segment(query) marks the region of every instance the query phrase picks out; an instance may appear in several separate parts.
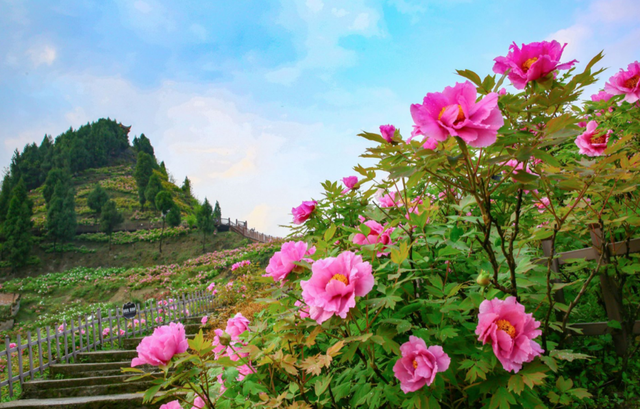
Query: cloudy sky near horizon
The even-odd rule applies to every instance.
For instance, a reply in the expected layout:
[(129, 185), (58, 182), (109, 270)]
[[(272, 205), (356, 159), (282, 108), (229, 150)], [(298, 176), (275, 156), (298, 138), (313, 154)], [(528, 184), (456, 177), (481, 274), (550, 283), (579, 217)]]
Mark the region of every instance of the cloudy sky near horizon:
[(12, 152), (49, 134), (53, 136), (106, 116), (132, 126), (130, 137), (144, 133), (150, 138), (159, 157), (178, 181), (189, 175), (197, 197), (220, 201), (224, 216), (244, 220), (262, 232), (283, 236), (288, 232), (277, 225), (290, 223), (290, 209), (302, 201), (320, 197), (320, 182), (349, 177), (367, 143), (356, 136), (361, 130), (376, 131), (379, 124), (394, 123), (407, 137), (411, 124), (408, 105), (421, 101), (424, 95), (459, 81), (454, 69), (472, 68), (482, 76), (491, 72), (493, 57), (506, 54), (511, 41), (522, 43), (552, 39), (568, 43), (563, 60), (578, 58), (579, 68), (600, 50), (605, 50), (605, 79), (640, 56), (640, 0), (565, 0), (561, 1), (477, 0), (333, 0), (189, 1), (141, 0), (104, 2), (87, 0), (0, 0), (0, 169), (8, 166)]

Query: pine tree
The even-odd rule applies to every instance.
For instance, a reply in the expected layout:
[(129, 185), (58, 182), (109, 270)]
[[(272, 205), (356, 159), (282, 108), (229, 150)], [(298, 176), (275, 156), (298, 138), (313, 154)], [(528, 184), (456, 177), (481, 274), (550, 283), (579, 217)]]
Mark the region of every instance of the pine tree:
[(109, 239), (109, 250), (111, 250), (111, 239), (113, 231), (116, 227), (124, 221), (122, 213), (117, 210), (116, 203), (112, 200), (108, 200), (102, 207), (100, 222), (100, 226), (102, 231), (108, 235)]
[(164, 161), (163, 161), (160, 163), (159, 170), (162, 176), (165, 181), (169, 179), (169, 175), (166, 168)]
[(153, 174), (154, 160), (150, 155), (144, 152), (139, 152), (138, 154), (136, 166), (134, 174), (138, 187), (139, 199), (142, 209), (144, 209), (145, 202), (147, 201), (145, 193), (149, 180)]
[(181, 213), (180, 209), (177, 204), (174, 203), (173, 205), (167, 214), (166, 218), (167, 222), (170, 227), (176, 227), (180, 225), (182, 220), (181, 217)]
[(198, 210), (197, 213), (197, 224), (202, 233), (203, 252), (205, 252), (205, 245), (206, 235), (212, 234), (215, 230), (215, 222), (212, 208), (206, 197), (203, 204)]
[(191, 198), (192, 196), (192, 191), (190, 179), (187, 177), (185, 177), (185, 179), (182, 185), (181, 189), (188, 198)]
[(146, 201), (150, 203), (151, 207), (155, 209), (155, 199), (158, 193), (163, 190), (163, 186), (160, 178), (155, 171), (150, 178), (146, 188), (145, 193)]
[(100, 214), (105, 203), (109, 202), (109, 197), (107, 193), (100, 185), (101, 184), (96, 184), (94, 189), (90, 193), (87, 198), (87, 205), (96, 215)]
[(166, 191), (160, 191), (157, 195), (155, 199), (155, 204), (156, 208), (161, 212), (162, 218), (162, 226), (160, 242), (159, 247), (159, 252), (162, 253), (163, 236), (165, 225), (165, 221), (169, 212), (174, 208), (175, 204), (172, 198), (170, 193)]
[(57, 241), (66, 241), (72, 239), (75, 235), (77, 225), (75, 207), (75, 193), (70, 183), (66, 183), (59, 181), (56, 185), (48, 207), (47, 220), (46, 224), (49, 236), (54, 240), (54, 252)]
[(4, 250), (8, 252), (8, 260), (14, 268), (22, 266), (27, 263), (32, 246), (32, 231), (33, 225), (31, 220), (32, 212), (32, 203), (27, 194), (24, 182), (21, 179), (12, 191), (9, 207), (6, 220), (3, 226), (3, 232), (6, 239)]
[(219, 204), (217, 200), (213, 211), (214, 219), (217, 223), (218, 222), (221, 220), (221, 209)]
[(55, 187), (59, 182), (66, 186), (70, 185), (71, 181), (70, 175), (67, 169), (61, 168), (53, 168), (49, 173), (46, 178), (45, 183), (43, 190), (43, 196), (48, 207), (54, 192)]
[(13, 181), (10, 173), (8, 172), (4, 175), (0, 191), (0, 223), (3, 223), (6, 219), (7, 214), (10, 203), (12, 190), (13, 186)]
[(155, 157), (154, 149), (151, 144), (149, 139), (143, 134), (141, 134), (140, 137), (135, 137), (133, 140), (133, 147), (138, 153), (143, 152), (148, 154), (153, 157)]

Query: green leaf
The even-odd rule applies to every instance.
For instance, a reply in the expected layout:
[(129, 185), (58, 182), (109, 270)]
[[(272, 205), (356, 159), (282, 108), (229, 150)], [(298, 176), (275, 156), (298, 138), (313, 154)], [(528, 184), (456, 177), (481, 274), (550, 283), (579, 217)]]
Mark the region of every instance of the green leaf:
[(332, 376), (322, 376), (315, 384), (315, 393), (317, 397), (319, 397), (324, 393), (332, 379)]
[(516, 374), (511, 376), (508, 382), (508, 390), (517, 394), (518, 395), (522, 394), (521, 393), (524, 389), (524, 382), (521, 375)]
[(573, 385), (573, 381), (570, 379), (565, 380), (561, 375), (557, 380), (556, 383), (556, 387), (562, 392), (566, 392), (570, 389), (571, 389)]
[(577, 359), (588, 359), (593, 358), (589, 355), (580, 353), (575, 353), (571, 350), (553, 350), (550, 352), (550, 356), (561, 360), (565, 360), (571, 362)]
[(509, 409), (511, 404), (516, 404), (516, 401), (513, 395), (507, 391), (507, 389), (501, 386), (493, 395), (489, 405), (489, 409), (494, 409), (498, 408), (503, 409)]
[(325, 241), (329, 241), (334, 235), (337, 229), (337, 226), (334, 224), (330, 224), (332, 225), (328, 228), (327, 229), (324, 234), (324, 239)]
[(535, 158), (543, 160), (546, 163), (552, 166), (558, 167), (562, 167), (560, 163), (554, 156), (547, 152), (543, 150), (538, 149), (534, 149), (532, 153)]
[(619, 321), (615, 320), (611, 320), (607, 322), (607, 325), (608, 327), (620, 330), (622, 329), (621, 323)]
[(482, 81), (478, 74), (472, 71), (467, 69), (468, 70), (456, 70), (457, 74), (463, 77), (468, 79), (472, 82), (477, 86), (479, 87), (482, 85)]
[(367, 132), (363, 132), (357, 135), (359, 136), (369, 140), (383, 144), (387, 143), (387, 142), (381, 135)]

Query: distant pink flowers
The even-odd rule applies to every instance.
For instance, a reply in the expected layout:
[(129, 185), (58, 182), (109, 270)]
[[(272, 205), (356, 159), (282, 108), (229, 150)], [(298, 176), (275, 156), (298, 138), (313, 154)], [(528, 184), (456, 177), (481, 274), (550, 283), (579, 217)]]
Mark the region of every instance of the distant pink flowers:
[(307, 306), (302, 302), (298, 300), (294, 303), (294, 306), (299, 307), (299, 315), (301, 319), (305, 319), (310, 317), (309, 312), (309, 307)]
[(384, 226), (373, 220), (363, 222), (371, 230), (367, 236), (361, 233), (357, 233), (353, 239), (353, 244), (361, 245), (380, 244), (382, 245), (381, 249), (377, 254), (378, 257), (388, 254), (383, 251), (388, 245), (392, 244), (390, 235), (394, 231), (393, 227)]
[(600, 156), (604, 155), (605, 150), (606, 150), (609, 138), (612, 132), (611, 130), (605, 131), (607, 132), (597, 130), (598, 124), (596, 121), (589, 121), (587, 124), (586, 131), (578, 136), (575, 141), (575, 143), (579, 148), (579, 153), (592, 157)]
[(347, 193), (354, 188), (354, 187), (358, 182), (358, 178), (355, 176), (351, 176), (343, 178), (343, 182), (346, 188), (342, 191), (342, 195)]
[(479, 308), (479, 322), (475, 332), (483, 344), (491, 343), (495, 355), (501, 363), (506, 371), (512, 371), (516, 373), (521, 369), (523, 363), (530, 362), (544, 351), (533, 339), (541, 335), (542, 331), (537, 329), (541, 324), (533, 318), (532, 314), (526, 314), (524, 306), (516, 301), (516, 297), (509, 297), (505, 300), (495, 299), (482, 301)]
[(355, 296), (362, 297), (370, 292), (374, 284), (371, 265), (367, 262), (363, 262), (362, 257), (350, 251), (346, 251), (337, 256), (319, 260), (312, 265), (312, 277), (306, 281), (301, 281), (303, 301), (309, 306), (310, 317), (320, 324), (332, 317), (333, 315), (337, 315), (344, 319), (351, 308), (355, 307)]
[(495, 143), (498, 129), (503, 126), (504, 121), (497, 103), (499, 96), (495, 93), (490, 93), (476, 103), (477, 92), (476, 88), (471, 82), (467, 81), (463, 83), (457, 83), (452, 87), (446, 87), (442, 93), (428, 93), (425, 97), (422, 104), (412, 104), (411, 109), (411, 114), (415, 124), (413, 135), (422, 135), (436, 141), (444, 141), (450, 136), (458, 136), (471, 147), (485, 147)]
[(200, 409), (205, 408), (205, 403), (203, 399), (201, 397), (197, 396), (194, 401), (193, 405), (191, 409)]
[(381, 125), (379, 129), (382, 136), (387, 142), (392, 142), (392, 140), (394, 136), (396, 128), (392, 125)]
[(133, 359), (131, 365), (133, 367), (140, 365), (148, 364), (154, 366), (166, 366), (174, 355), (185, 352), (188, 348), (188, 343), (186, 338), (184, 326), (180, 323), (171, 323), (168, 325), (156, 328), (151, 336), (148, 336), (143, 339), (136, 349), (138, 353), (138, 357)]
[(409, 341), (400, 346), (402, 357), (395, 364), (393, 368), (396, 377), (400, 382), (402, 390), (405, 394), (416, 391), (425, 385), (430, 385), (435, 379), (436, 373), (446, 371), (450, 364), (450, 359), (441, 346), (433, 346), (427, 347), (424, 340), (411, 335)]
[(302, 241), (294, 242), (295, 241), (284, 242), (279, 252), (278, 251), (273, 254), (266, 269), (266, 276), (271, 276), (276, 281), (282, 281), (286, 279), (287, 275), (293, 271), (296, 267), (295, 262), (306, 261), (312, 264), (313, 260), (305, 257), (315, 254), (315, 247), (309, 247), (307, 243)]
[(228, 320), (227, 325), (225, 332), (229, 334), (232, 339), (237, 339), (239, 335), (245, 332), (248, 328), (250, 321), (246, 318), (240, 313), (237, 313), (234, 317)]
[(508, 77), (516, 89), (524, 89), (527, 83), (546, 76), (551, 73), (557, 70), (565, 70), (570, 68), (579, 61), (575, 60), (562, 64), (559, 63), (566, 43), (562, 46), (556, 40), (550, 42), (544, 41), (525, 44), (520, 49), (515, 42), (509, 48), (509, 52), (505, 58), (501, 56), (494, 59), (495, 63), (493, 69), (494, 73), (503, 74), (509, 69)]
[(533, 205), (537, 208), (538, 208), (538, 212), (542, 214), (543, 213), (544, 213), (546, 209), (550, 206), (550, 201), (548, 197), (544, 197), (540, 199), (541, 200)]
[(292, 213), (294, 217), (292, 222), (295, 224), (301, 224), (310, 218), (315, 209), (316, 209), (317, 203), (316, 201), (303, 201), (300, 206), (292, 209)]
[(201, 320), (201, 325), (203, 326), (207, 324), (208, 320), (208, 316), (203, 316)]
[(249, 260), (242, 260), (242, 261), (234, 263), (231, 268), (231, 271), (234, 271), (240, 268), (251, 265), (251, 261)]
[(624, 100), (630, 103), (634, 103), (640, 99), (640, 62), (636, 61), (629, 64), (626, 71), (621, 68), (620, 72), (611, 77), (605, 85), (604, 90), (609, 93), (615, 95), (625, 95)]

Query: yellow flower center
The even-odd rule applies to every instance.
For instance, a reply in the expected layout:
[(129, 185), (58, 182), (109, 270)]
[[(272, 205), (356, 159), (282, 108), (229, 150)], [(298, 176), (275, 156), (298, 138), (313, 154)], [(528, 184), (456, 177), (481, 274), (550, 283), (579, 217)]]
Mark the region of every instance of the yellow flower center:
[(512, 339), (516, 337), (516, 332), (515, 328), (509, 321), (505, 320), (498, 320), (496, 323), (498, 329), (503, 331), (509, 335)]
[(606, 139), (606, 135), (605, 133), (601, 133), (601, 134), (594, 135), (591, 139), (591, 142), (595, 144), (600, 144), (605, 143)]
[(640, 75), (635, 75), (635, 76), (628, 79), (624, 82), (624, 86), (631, 89), (635, 88), (640, 80)]
[(522, 68), (526, 73), (530, 68), (538, 59), (537, 57), (532, 57), (534, 58), (527, 59), (522, 65)]
[[(461, 106), (459, 105), (457, 105), (458, 109), (458, 114), (454, 122), (455, 123), (457, 123), (465, 119), (464, 113)], [(444, 114), (446, 110), (449, 106), (446, 106), (441, 109), (441, 110), (438, 117), (438, 120), (442, 120), (441, 119)]]
[(412, 364), (413, 364), (413, 368), (416, 369), (417, 369), (418, 365), (417, 361), (415, 359)]
[(336, 274), (330, 279), (332, 280), (336, 280), (341, 282), (348, 286), (349, 282), (347, 278), (347, 277), (341, 274)]

